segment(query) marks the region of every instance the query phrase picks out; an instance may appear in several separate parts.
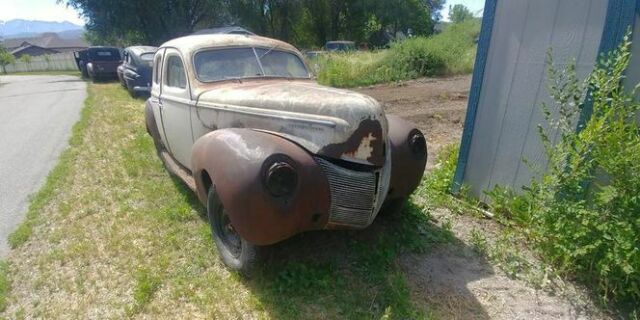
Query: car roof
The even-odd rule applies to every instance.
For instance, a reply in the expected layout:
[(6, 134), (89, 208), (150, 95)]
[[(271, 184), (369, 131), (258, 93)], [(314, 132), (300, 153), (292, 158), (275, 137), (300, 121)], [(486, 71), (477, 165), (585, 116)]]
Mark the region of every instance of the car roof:
[(279, 49), (297, 52), (299, 51), (293, 46), (285, 42), (279, 40), (253, 35), (219, 34), (204, 34), (202, 35), (191, 35), (171, 40), (163, 44), (160, 48), (171, 47), (175, 48), (182, 52), (185, 55), (189, 55), (201, 49), (223, 47), (243, 46), (252, 47), (276, 47)]
[(237, 26), (230, 26), (226, 27), (221, 27), (205, 29), (199, 30), (193, 33), (193, 35), (212, 34), (239, 34), (254, 35), (254, 33), (244, 28)]

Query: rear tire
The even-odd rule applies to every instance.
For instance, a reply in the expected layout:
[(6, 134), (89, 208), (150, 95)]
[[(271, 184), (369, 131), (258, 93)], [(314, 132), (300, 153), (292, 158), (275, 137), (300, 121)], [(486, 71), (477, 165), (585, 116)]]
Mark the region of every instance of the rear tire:
[(231, 270), (236, 271), (245, 276), (250, 276), (255, 266), (258, 259), (258, 247), (249, 243), (245, 240), (235, 231), (215, 190), (215, 186), (211, 186), (208, 193), (207, 211), (213, 239), (218, 250), (219, 256), (223, 263)]

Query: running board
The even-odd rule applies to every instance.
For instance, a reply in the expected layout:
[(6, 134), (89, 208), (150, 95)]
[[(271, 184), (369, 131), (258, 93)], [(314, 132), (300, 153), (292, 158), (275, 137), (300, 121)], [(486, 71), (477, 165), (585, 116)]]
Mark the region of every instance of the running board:
[(164, 163), (168, 170), (182, 180), (192, 191), (196, 192), (197, 190), (195, 181), (191, 173), (186, 169), (174, 160), (172, 156), (167, 152), (163, 150), (159, 153)]

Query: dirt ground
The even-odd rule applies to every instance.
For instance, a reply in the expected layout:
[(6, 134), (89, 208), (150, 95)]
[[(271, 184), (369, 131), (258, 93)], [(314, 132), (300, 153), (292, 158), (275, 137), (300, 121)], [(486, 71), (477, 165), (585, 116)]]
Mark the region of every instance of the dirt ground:
[[(438, 209), (431, 213), (438, 225), (449, 224), (457, 240), (454, 244), (444, 245), (425, 254), (408, 254), (403, 256), (400, 261), (415, 300), (438, 309), (436, 313), (451, 319), (602, 319), (607, 317), (598, 310), (582, 289), (558, 279), (543, 281), (556, 283), (542, 289), (525, 280), (526, 275), (520, 277), (505, 273), (497, 263), (493, 263), (474, 251), (472, 233), (478, 230), (484, 234), (488, 243), (495, 243), (500, 233), (500, 226), (492, 220), (456, 214), (446, 209)], [(438, 151), (445, 145), (460, 142), (464, 124), (471, 80), (471, 75), (447, 78), (415, 80), (401, 83), (361, 88), (356, 90), (371, 96), (381, 102), (388, 114), (396, 114), (417, 124), (427, 137), (429, 152), (429, 170), (433, 167)], [(524, 254), (531, 264), (541, 264), (530, 252)]]
[(367, 87), (356, 90), (362, 93), (371, 96), (383, 104), (386, 113), (397, 115), (416, 123), (426, 136), (429, 150), (429, 163), (431, 167), (435, 160), (435, 156), (441, 147), (453, 143), (459, 143), (462, 134), (466, 112), (469, 90), (471, 83), (471, 75), (447, 78), (426, 78), (394, 84)]

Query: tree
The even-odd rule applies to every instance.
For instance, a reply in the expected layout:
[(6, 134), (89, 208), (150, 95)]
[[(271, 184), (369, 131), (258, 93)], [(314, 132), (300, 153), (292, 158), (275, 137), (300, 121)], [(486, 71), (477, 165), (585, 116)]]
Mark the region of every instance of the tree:
[(417, 35), (426, 35), (431, 34), (445, 0), (133, 0), (125, 1), (103, 0), (56, 0), (76, 9), (88, 20), (85, 37), (93, 44), (108, 44), (122, 46), (137, 44), (160, 44), (170, 39), (192, 33), (199, 29), (227, 25), (241, 25), (258, 34), (280, 39), (304, 47), (319, 47), (329, 40), (349, 40), (374, 44), (373, 38), (388, 38), (399, 31), (406, 32), (410, 29)]
[(6, 66), (11, 64), (15, 62), (15, 57), (9, 52), (4, 49), (5, 48), (0, 47), (0, 66), (2, 66), (2, 70), (6, 75)]
[(31, 71), (30, 69), (30, 65), (32, 61), (32, 57), (30, 55), (26, 54), (25, 54), (21, 56), (20, 55), (19, 61), (23, 63), (27, 66), (27, 71)]
[(454, 23), (458, 23), (462, 22), (466, 20), (473, 19), (474, 17), (471, 11), (465, 6), (461, 4), (457, 4), (452, 7), (450, 5), (449, 17), (450, 21)]
[(79, 11), (88, 21), (86, 28), (88, 32), (87, 39), (91, 40), (93, 44), (114, 44), (122, 46), (137, 44), (160, 44), (170, 39), (192, 33), (199, 28), (207, 27), (225, 21), (227, 14), (223, 0), (147, 0), (125, 1), (99, 0), (57, 0), (58, 3), (63, 3)]

